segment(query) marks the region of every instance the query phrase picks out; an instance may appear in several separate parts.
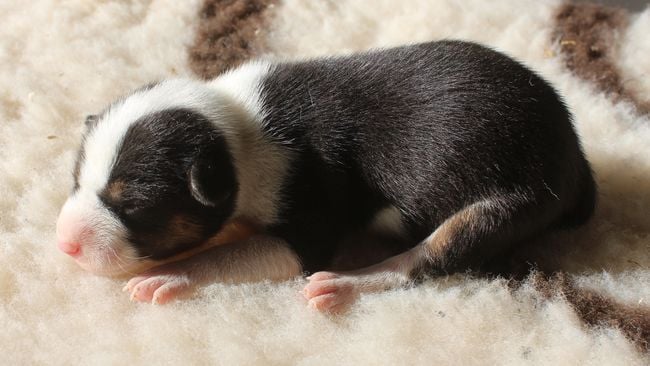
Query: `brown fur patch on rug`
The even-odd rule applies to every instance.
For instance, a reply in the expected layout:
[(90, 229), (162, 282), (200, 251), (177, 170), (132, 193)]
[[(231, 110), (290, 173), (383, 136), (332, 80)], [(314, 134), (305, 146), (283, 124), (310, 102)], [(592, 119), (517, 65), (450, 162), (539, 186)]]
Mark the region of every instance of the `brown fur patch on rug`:
[(268, 15), (276, 0), (206, 0), (200, 12), (199, 23), (194, 45), (189, 49), (190, 61), (190, 66), (193, 72), (205, 79), (214, 77), (226, 70), (239, 64), (259, 54), (262, 49), (260, 31), (264, 26)]
[(628, 12), (624, 9), (589, 3), (581, 3), (575, 4), (569, 3), (560, 7), (556, 16), (556, 22), (555, 41), (559, 43), (567, 67), (579, 76), (594, 83), (601, 89), (617, 100), (625, 100), (633, 103), (641, 113), (649, 113), (650, 105), (643, 103), (630, 91), (626, 89), (624, 81), (614, 61), (618, 53), (620, 33), (628, 26)]
[(544, 298), (549, 299), (557, 297), (562, 297), (573, 307), (577, 314), (587, 325), (597, 327), (610, 327), (619, 329), (631, 340), (636, 344), (640, 351), (650, 352), (650, 308), (642, 306), (635, 306), (619, 302), (588, 289), (578, 288), (565, 272), (558, 272), (551, 274), (545, 274), (541, 272), (533, 272), (529, 278), (535, 289), (537, 289)]

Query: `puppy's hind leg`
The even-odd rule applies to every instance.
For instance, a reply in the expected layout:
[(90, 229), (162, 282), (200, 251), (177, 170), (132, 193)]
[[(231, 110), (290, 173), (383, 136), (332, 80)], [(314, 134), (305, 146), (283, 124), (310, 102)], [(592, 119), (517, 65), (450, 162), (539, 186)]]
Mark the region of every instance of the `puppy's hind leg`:
[(530, 237), (548, 227), (560, 213), (560, 206), (556, 200), (546, 199), (540, 203), (540, 197), (518, 193), (498, 195), (478, 201), (460, 210), (446, 220), (429, 236), (414, 248), (377, 264), (360, 270), (348, 272), (318, 272), (309, 277), (309, 284), (303, 289), (303, 294), (311, 306), (319, 310), (330, 312), (337, 312), (346, 308), (359, 294), (377, 292), (392, 288), (410, 285), (420, 277), (426, 274), (443, 274), (456, 272), (478, 267), (513, 244)]

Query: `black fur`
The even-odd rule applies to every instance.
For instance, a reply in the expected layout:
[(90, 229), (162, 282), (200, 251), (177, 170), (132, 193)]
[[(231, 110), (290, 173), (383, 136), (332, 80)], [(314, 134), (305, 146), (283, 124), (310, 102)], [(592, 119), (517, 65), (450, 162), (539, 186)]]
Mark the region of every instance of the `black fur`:
[[(287, 241), (300, 257), (307, 271), (326, 269), (344, 241), (365, 228), (380, 209), (394, 205), (402, 213), (406, 229), (405, 248), (419, 244), (445, 222), (445, 231), (429, 245), (436, 248), (449, 244), (444, 253), (428, 265), (447, 272), (477, 266), (520, 242), (554, 228), (578, 225), (592, 215), (596, 188), (571, 123), (571, 116), (553, 88), (532, 71), (504, 55), (472, 43), (447, 41), (414, 45), (355, 55), (275, 65), (262, 82), (263, 131), (272, 142), (295, 153), (289, 175), (285, 178), (280, 199), (284, 207), (277, 222), (265, 230)], [(107, 193), (101, 197), (133, 233), (131, 239), (142, 254), (162, 258), (191, 247), (218, 230), (234, 208), (238, 184), (227, 144), (215, 126), (198, 113), (187, 110), (170, 110), (144, 117), (130, 128), (110, 180), (127, 182), (120, 202), (113, 202)], [(186, 242), (157, 244), (171, 217), (179, 213), (201, 228), (201, 234)], [(133, 205), (133, 212), (124, 205)]]
[[(526, 199), (539, 205), (540, 210), (532, 210), (521, 225), (507, 229), (521, 232), (507, 237), (511, 241), (524, 239), (555, 225), (576, 225), (589, 218), (594, 206), (594, 183), (572, 127), (570, 115), (560, 98), (544, 80), (519, 63), (501, 54), (475, 44), (449, 41), (402, 47), (358, 55), (279, 65), (263, 82), (263, 93), (268, 133), (280, 143), (290, 141), (294, 151), (300, 152), (291, 176), (287, 180), (284, 199), (290, 203), (281, 224), (272, 228), (273, 232), (289, 241), (303, 259), (308, 270), (323, 269), (334, 254), (335, 244), (365, 225), (379, 208), (394, 204), (403, 213), (410, 233), (409, 244), (414, 246), (430, 234), (448, 217), (477, 200), (498, 194), (525, 193)], [(483, 258), (495, 255), (496, 248), (475, 251)]]
[[(164, 258), (193, 247), (213, 234), (232, 213), (237, 189), (234, 169), (228, 147), (223, 137), (204, 116), (187, 109), (171, 109), (141, 117), (127, 131), (110, 175), (106, 189), (99, 195), (104, 204), (116, 214), (129, 230), (129, 239), (136, 247), (140, 255), (156, 259)], [(207, 205), (195, 199), (191, 184), (192, 169), (198, 165), (205, 171), (199, 175), (204, 180), (200, 186), (208, 188), (202, 195), (214, 201)], [(110, 187), (118, 182), (123, 186), (116, 198), (110, 194)], [(169, 227), (171, 219), (182, 220), (182, 227)], [(213, 158), (206, 162), (207, 155)]]

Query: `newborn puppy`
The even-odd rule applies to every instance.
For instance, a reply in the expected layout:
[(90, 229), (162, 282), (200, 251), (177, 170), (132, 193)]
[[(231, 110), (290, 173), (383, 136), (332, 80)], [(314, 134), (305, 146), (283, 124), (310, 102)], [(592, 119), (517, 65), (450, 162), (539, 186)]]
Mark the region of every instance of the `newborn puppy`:
[[(332, 312), (350, 303), (357, 295), (407, 285), (422, 276), (477, 269), (521, 243), (555, 229), (579, 225), (588, 219), (594, 208), (595, 188), (589, 165), (583, 155), (567, 109), (551, 86), (528, 68), (502, 54), (476, 44), (457, 41), (443, 41), (299, 62), (246, 64), (208, 82), (189, 80), (168, 80), (136, 90), (89, 119), (74, 170), (74, 187), (57, 220), (58, 246), (87, 270), (101, 274), (134, 273), (184, 254), (186, 258), (156, 267), (134, 277), (125, 288), (137, 300), (163, 303), (202, 283), (289, 279), (304, 272), (312, 273), (303, 292), (312, 307)], [(377, 228), (404, 242), (403, 252), (371, 266), (348, 272), (326, 272), (341, 245), (354, 246), (353, 235)], [(240, 233), (229, 239), (213, 239), (227, 225), (239, 225)]]

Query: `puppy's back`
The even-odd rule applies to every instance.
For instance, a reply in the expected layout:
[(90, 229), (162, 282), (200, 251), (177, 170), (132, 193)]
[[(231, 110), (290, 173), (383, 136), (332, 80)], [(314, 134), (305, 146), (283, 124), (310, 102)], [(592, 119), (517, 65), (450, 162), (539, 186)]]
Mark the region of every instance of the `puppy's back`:
[(347, 177), (364, 182), (369, 187), (368, 196), (386, 197), (386, 204), (393, 204), (414, 221), (426, 222), (427, 226), (438, 224), (448, 216), (471, 202), (499, 191), (529, 190), (549, 193), (566, 203), (567, 216), (577, 206), (585, 207), (585, 214), (593, 199), (593, 181), (571, 123), (571, 117), (561, 99), (549, 84), (530, 70), (507, 56), (476, 44), (456, 41), (443, 41), (369, 52), (357, 55), (275, 65), (263, 82), (264, 106), (269, 133), (282, 142), (291, 141), (299, 151), (312, 150), (316, 158), (309, 164), (321, 164), (324, 172), (344, 171)]

